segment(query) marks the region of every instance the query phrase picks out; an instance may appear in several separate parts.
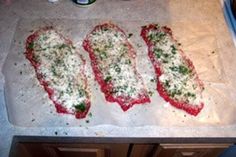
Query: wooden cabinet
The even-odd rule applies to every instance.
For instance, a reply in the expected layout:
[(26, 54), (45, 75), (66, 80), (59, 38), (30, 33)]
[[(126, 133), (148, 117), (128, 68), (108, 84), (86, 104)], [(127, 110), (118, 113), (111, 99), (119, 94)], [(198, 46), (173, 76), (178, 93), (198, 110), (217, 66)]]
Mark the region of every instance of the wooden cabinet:
[(101, 144), (85, 144), (75, 143), (71, 144), (53, 143), (18, 143), (17, 157), (50, 157), (217, 157), (224, 150), (230, 146), (230, 144)]
[(130, 153), (127, 157), (153, 157), (153, 155), (156, 151), (158, 147), (158, 144), (132, 144)]
[(76, 157), (80, 156), (89, 157), (105, 157), (109, 156), (109, 152), (107, 150), (100, 148), (83, 148), (71, 147), (73, 148), (67, 147), (55, 147), (57, 148), (53, 148), (48, 152), (50, 152), (50, 156), (61, 157)]
[(220, 153), (222, 153), (225, 149), (229, 147), (229, 144), (160, 144), (160, 145), (153, 156), (156, 157), (218, 157)]
[(128, 152), (129, 146), (129, 144), (64, 144), (56, 143), (50, 144), (30, 143), (20, 143), (19, 146), (21, 149), (21, 153), (25, 153), (24, 156), (27, 155), (27, 157), (43, 157), (41, 156), (48, 157), (126, 157)]

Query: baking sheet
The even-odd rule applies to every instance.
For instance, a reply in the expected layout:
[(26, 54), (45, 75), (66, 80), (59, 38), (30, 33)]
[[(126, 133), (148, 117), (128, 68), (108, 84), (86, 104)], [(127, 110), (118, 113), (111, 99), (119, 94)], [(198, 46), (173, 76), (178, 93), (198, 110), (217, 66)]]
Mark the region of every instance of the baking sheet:
[[(21, 19), (18, 23), (10, 51), (5, 62), (3, 69), (3, 73), (5, 77), (5, 98), (10, 122), (14, 125), (32, 127), (75, 126), (92, 126), (96, 125), (109, 124), (118, 126), (131, 127), (148, 125), (163, 126), (201, 126), (234, 124), (235, 120), (236, 106), (234, 99), (234, 90), (229, 84), (231, 78), (227, 76), (224, 69), (226, 68), (222, 63), (222, 58), (231, 57), (224, 54), (222, 54), (218, 47), (215, 31), (210, 22), (204, 22), (184, 21), (178, 22), (158, 21), (162, 25), (166, 25), (171, 28), (176, 39), (182, 44), (182, 48), (193, 62), (201, 80), (205, 85), (205, 90), (203, 94), (205, 106), (197, 117), (192, 116), (171, 106), (160, 97), (155, 89), (156, 85), (151, 80), (155, 77), (153, 68), (147, 54), (147, 48), (144, 42), (140, 36), (141, 26), (157, 21), (111, 21), (124, 30), (127, 34), (132, 32), (133, 36), (129, 39), (137, 51), (137, 59), (136, 57), (137, 68), (142, 77), (149, 91), (153, 94), (151, 98), (151, 103), (140, 105), (136, 105), (124, 113), (117, 103), (112, 103), (106, 102), (103, 94), (100, 90), (98, 84), (94, 80), (94, 76), (90, 64), (90, 60), (87, 53), (82, 47), (82, 42), (86, 35), (98, 24), (109, 21), (104, 19), (88, 20), (62, 19)], [(74, 115), (60, 114), (57, 113), (53, 104), (49, 99), (46, 93), (40, 85), (37, 79), (33, 68), (25, 57), (23, 53), (25, 51), (24, 46), (26, 38), (34, 31), (45, 26), (53, 26), (66, 37), (72, 40), (79, 52), (86, 60), (86, 74), (88, 78), (92, 96), (91, 100), (92, 104), (89, 113), (85, 119), (75, 119)]]

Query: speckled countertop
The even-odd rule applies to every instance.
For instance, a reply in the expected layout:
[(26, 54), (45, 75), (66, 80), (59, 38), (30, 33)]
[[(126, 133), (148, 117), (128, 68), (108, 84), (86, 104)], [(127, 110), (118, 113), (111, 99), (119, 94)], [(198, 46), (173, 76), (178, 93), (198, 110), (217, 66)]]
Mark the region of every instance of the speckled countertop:
[[(10, 47), (11, 41), (13, 37), (17, 22), (21, 18), (62, 18), (85, 19), (107, 19), (130, 20), (161, 20), (158, 15), (160, 11), (165, 13), (171, 19), (182, 19), (182, 18), (194, 20), (213, 20), (218, 25), (224, 28), (226, 35), (229, 35), (227, 30), (219, 0), (212, 0), (208, 1), (202, 0), (179, 0), (174, 6), (170, 1), (148, 0), (131, 0), (127, 1), (123, 0), (99, 0), (92, 6), (85, 8), (81, 8), (75, 5), (69, 0), (60, 0), (56, 3), (52, 4), (45, 0), (17, 0), (8, 0), (8, 4), (5, 4), (4, 0), (1, 0), (0, 7), (0, 69), (1, 69)], [(94, 137), (153, 137), (167, 138), (184, 137), (222, 137), (227, 138), (232, 137), (236, 137), (236, 125), (220, 127), (199, 127), (196, 129), (185, 127), (158, 127), (149, 126), (132, 128), (107, 125), (103, 125), (92, 127), (47, 127), (49, 128), (21, 127), (15, 126), (8, 122), (7, 111), (4, 101), (4, 77), (0, 72), (0, 145), (0, 156), (8, 156), (11, 144), (12, 137), (15, 135), (46, 136)], [(176, 12), (172, 12), (172, 8), (181, 8)], [(171, 0), (172, 2), (178, 0)]]

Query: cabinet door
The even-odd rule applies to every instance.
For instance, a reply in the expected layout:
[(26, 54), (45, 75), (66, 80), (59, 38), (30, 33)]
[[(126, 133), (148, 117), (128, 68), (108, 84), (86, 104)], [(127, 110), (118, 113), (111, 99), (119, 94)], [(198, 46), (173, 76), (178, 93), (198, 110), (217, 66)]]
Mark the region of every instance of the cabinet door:
[(70, 147), (50, 147), (46, 149), (48, 149), (48, 152), (50, 157), (108, 157), (109, 155), (109, 150), (108, 150), (101, 148), (86, 148)]
[(230, 146), (230, 144), (160, 144), (160, 145), (156, 152), (154, 156), (157, 157), (218, 157), (220, 153), (224, 152), (222, 151), (224, 150)]
[(17, 146), (14, 149), (14, 154), (11, 154), (11, 157), (16, 157), (14, 156), (19, 157), (48, 157), (47, 152), (45, 151), (40, 143), (27, 143), (29, 142), (25, 143), (19, 142), (18, 144), (17, 142)]
[(67, 144), (55, 143), (51, 144), (45, 143), (21, 143), (18, 147), (17, 153), (19, 157), (23, 156), (30, 157), (126, 157), (128, 152), (129, 146), (129, 144)]
[(43, 144), (43, 148), (47, 151), (49, 157), (126, 157), (128, 152), (129, 144)]
[(133, 144), (135, 145), (131, 145), (131, 151), (129, 157), (152, 157), (156, 150), (157, 150), (158, 146), (157, 144)]

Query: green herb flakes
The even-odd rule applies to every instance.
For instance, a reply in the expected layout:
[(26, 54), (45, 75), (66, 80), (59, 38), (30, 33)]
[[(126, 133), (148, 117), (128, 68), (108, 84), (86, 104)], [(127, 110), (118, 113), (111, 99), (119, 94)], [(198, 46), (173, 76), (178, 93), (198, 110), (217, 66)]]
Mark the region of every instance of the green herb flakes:
[(76, 110), (76, 111), (83, 112), (86, 110), (86, 104), (83, 102), (74, 106)]
[(28, 49), (32, 50), (34, 47), (34, 43), (32, 42), (28, 44)]
[(105, 79), (105, 81), (106, 83), (110, 81), (112, 78), (111, 76), (107, 76)]

